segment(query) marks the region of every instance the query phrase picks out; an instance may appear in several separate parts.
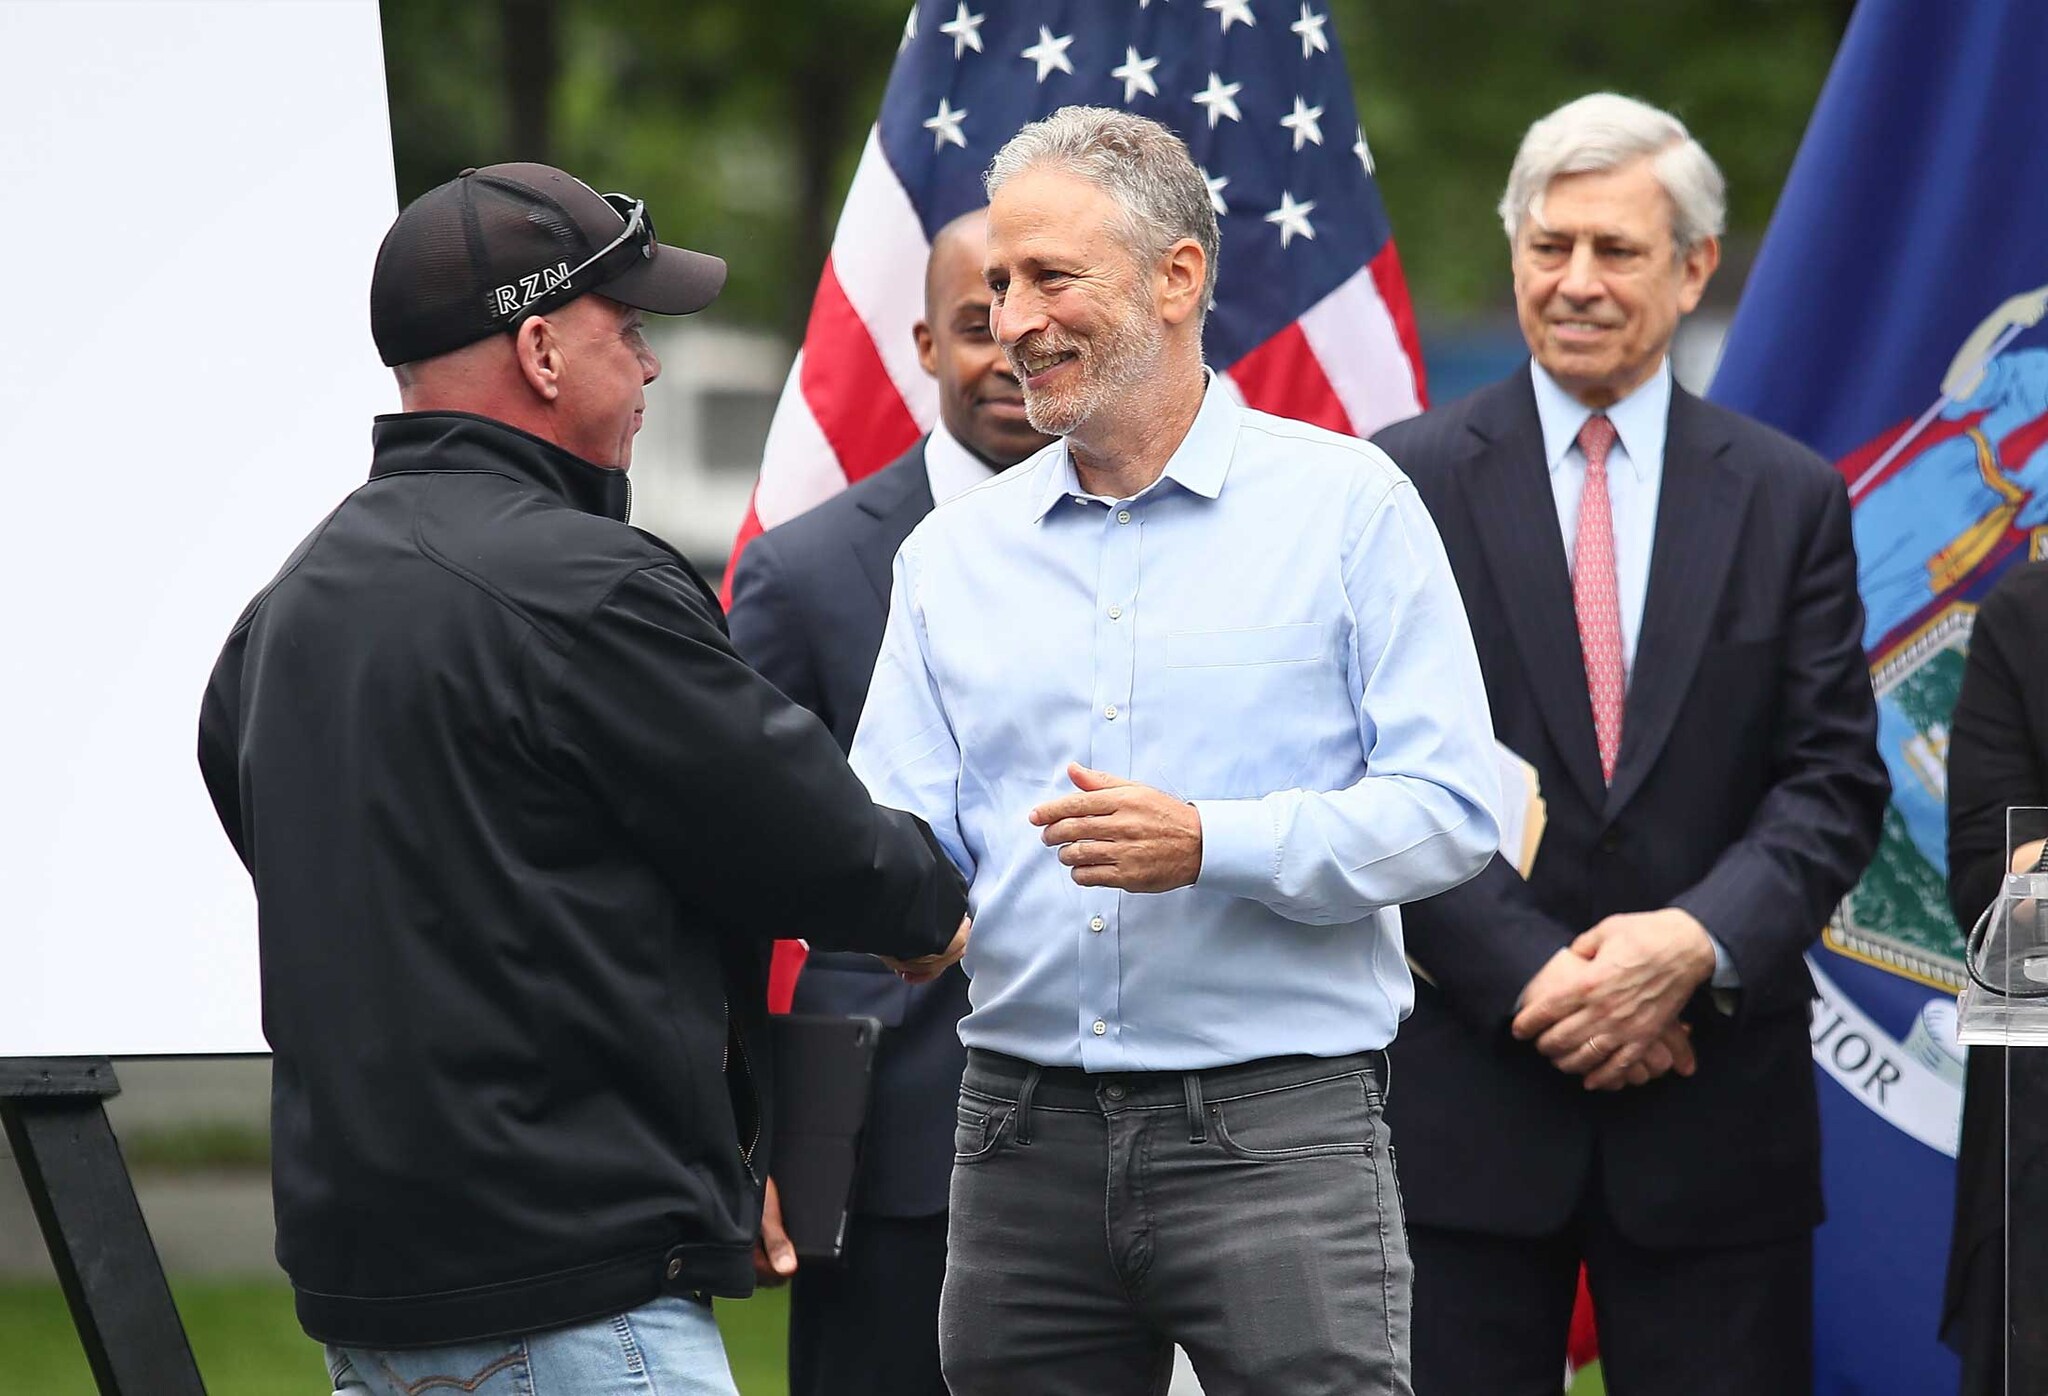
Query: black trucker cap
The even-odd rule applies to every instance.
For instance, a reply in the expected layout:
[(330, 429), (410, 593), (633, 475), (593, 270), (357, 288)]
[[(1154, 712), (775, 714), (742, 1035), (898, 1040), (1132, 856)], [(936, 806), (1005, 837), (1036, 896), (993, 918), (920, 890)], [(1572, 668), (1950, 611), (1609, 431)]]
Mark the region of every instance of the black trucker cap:
[(536, 163), (506, 163), (468, 171), (420, 196), (403, 210), (380, 246), (371, 286), (371, 327), (383, 363), (393, 366), (428, 359), (500, 333), (594, 290), (634, 308), (665, 315), (690, 314), (710, 304), (725, 283), (726, 265), (719, 257), (659, 244), (644, 202), (626, 194), (600, 194), (564, 171)]

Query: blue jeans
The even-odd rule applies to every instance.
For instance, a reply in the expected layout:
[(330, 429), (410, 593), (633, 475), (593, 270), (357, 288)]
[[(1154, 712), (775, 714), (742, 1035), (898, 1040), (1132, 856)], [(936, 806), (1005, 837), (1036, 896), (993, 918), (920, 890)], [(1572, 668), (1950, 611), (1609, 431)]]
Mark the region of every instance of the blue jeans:
[(664, 1297), (627, 1313), (566, 1328), (442, 1348), (384, 1351), (329, 1346), (326, 1359), (337, 1396), (584, 1396), (738, 1396), (710, 1305), (682, 1297)]

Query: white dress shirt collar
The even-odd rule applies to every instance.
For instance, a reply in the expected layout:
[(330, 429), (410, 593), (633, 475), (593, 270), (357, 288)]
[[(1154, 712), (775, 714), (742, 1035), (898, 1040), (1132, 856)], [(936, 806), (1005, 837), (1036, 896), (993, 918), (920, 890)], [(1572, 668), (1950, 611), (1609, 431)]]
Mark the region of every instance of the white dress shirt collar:
[(988, 480), (998, 472), (958, 442), (941, 422), (935, 422), (925, 446), (924, 458), (928, 481), (935, 507)]
[[(1673, 387), (1668, 356), (1648, 380), (1604, 411), (1617, 430), (1627, 463), (1641, 481), (1661, 469)], [(1593, 410), (1573, 398), (1532, 357), (1530, 367), (1548, 467), (1553, 473), (1560, 468)]]

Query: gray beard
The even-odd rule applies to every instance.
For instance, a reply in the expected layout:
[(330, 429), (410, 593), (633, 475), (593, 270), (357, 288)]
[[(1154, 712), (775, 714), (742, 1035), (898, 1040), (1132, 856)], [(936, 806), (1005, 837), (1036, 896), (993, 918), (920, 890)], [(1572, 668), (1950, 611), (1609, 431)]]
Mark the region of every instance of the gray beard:
[(1124, 397), (1153, 375), (1164, 345), (1164, 328), (1149, 316), (1150, 306), (1132, 305), (1116, 325), (1099, 337), (1078, 362), (1083, 381), (1073, 390), (1059, 394), (1037, 393), (1023, 385), (1026, 418), (1033, 429), (1045, 435), (1068, 436), (1081, 427), (1108, 403)]

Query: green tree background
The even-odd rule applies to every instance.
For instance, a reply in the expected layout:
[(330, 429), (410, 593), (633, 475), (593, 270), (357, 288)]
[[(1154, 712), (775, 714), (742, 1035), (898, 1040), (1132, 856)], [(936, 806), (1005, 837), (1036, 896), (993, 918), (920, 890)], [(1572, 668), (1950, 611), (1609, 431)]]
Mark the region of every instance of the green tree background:
[[(385, 0), (383, 23), (400, 197), (407, 200), (466, 166), (527, 157), (564, 165), (598, 185), (647, 196), (666, 240), (716, 251), (732, 264), (729, 288), (715, 313), (725, 320), (799, 335), (843, 195), (878, 105), (908, 5), (904, 0)], [(1730, 302), (1762, 235), (1854, 0), (1316, 0), (1332, 13), (1420, 316), (1436, 325), (1505, 315), (1509, 302), (1504, 244), (1492, 211), (1519, 136), (1532, 119), (1576, 94), (1609, 87), (1677, 111), (1722, 165), (1732, 187), (1727, 266), (1716, 299)]]

